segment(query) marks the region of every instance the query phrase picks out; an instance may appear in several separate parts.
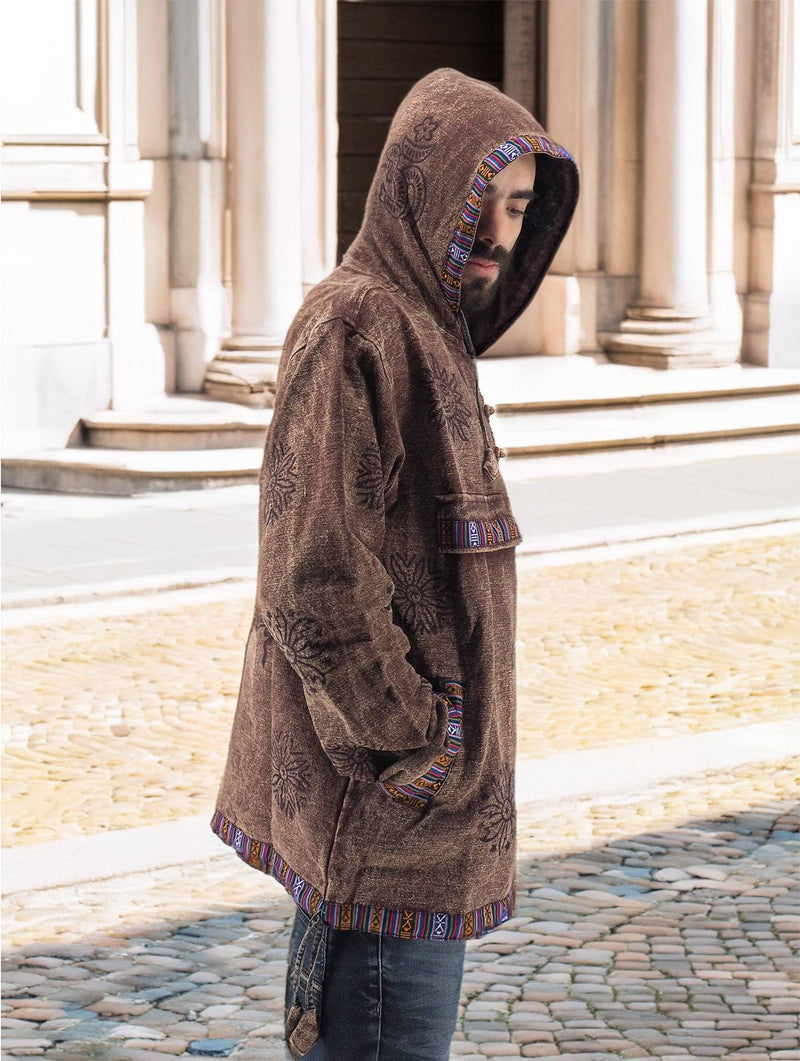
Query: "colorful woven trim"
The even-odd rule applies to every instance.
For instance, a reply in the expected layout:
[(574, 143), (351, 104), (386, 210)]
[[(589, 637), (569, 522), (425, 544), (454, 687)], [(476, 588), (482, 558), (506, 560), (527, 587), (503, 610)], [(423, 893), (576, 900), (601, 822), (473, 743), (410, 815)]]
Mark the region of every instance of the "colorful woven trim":
[(503, 547), (523, 539), (514, 517), (502, 516), (491, 519), (440, 519), (440, 549), (447, 550), (490, 549)]
[(515, 884), (505, 898), (478, 908), (464, 915), (384, 908), (360, 903), (342, 904), (324, 900), (321, 893), (290, 867), (268, 842), (255, 840), (246, 834), (220, 811), (216, 811), (211, 820), (211, 828), (247, 864), (272, 876), (282, 884), (297, 904), (310, 916), (321, 911), (325, 921), (334, 928), (367, 931), (396, 937), (447, 940), (478, 938), (507, 921), (512, 915), (515, 906), (516, 890)]
[(444, 684), (444, 697), (448, 703), (447, 741), (444, 752), (437, 757), (434, 762), (423, 775), (404, 785), (395, 785), (390, 782), (378, 782), (380, 788), (394, 799), (417, 808), (423, 808), (441, 787), (448, 774), (451, 764), (462, 744), (463, 702), (463, 684), (456, 680), (446, 680)]
[(572, 156), (563, 147), (543, 136), (532, 135), (513, 137), (493, 150), (479, 165), (470, 191), (465, 204), (460, 213), (447, 254), (440, 280), (445, 296), (455, 309), (459, 302), (462, 273), (472, 248), (480, 215), (483, 194), (488, 183), (508, 164), (526, 153), (539, 153), (558, 158), (572, 160)]

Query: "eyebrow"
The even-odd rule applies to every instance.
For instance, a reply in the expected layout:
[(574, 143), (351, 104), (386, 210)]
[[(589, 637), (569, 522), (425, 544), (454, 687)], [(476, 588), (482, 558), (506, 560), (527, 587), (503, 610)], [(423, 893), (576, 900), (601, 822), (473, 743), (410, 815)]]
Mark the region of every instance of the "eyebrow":
[[(537, 197), (537, 193), (532, 189), (519, 189), (519, 190), (512, 191), (508, 197), (510, 199), (520, 199), (530, 201)], [(487, 186), (484, 194), (495, 195), (497, 191), (492, 187), (491, 182)]]

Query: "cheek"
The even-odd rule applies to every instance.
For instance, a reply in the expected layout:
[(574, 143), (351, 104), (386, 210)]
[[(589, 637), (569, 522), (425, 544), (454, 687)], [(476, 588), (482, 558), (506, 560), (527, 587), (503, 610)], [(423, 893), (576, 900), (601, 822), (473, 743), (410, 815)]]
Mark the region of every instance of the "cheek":
[(523, 225), (523, 218), (513, 219), (509, 232), (509, 239), (506, 248), (510, 253), (513, 249), (521, 233)]

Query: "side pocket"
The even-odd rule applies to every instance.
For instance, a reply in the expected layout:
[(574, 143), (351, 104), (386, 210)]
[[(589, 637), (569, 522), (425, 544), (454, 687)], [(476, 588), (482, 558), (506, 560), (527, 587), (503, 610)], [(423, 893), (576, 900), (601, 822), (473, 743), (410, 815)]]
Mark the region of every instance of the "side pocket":
[(462, 741), (463, 709), (463, 684), (454, 678), (443, 682), (444, 692), (435, 694), (447, 704), (446, 736), (444, 748), (422, 774), (408, 781), (401, 783), (390, 780), (378, 782), (380, 788), (394, 800), (416, 808), (423, 808), (441, 788), (449, 773), (452, 763), (461, 747)]

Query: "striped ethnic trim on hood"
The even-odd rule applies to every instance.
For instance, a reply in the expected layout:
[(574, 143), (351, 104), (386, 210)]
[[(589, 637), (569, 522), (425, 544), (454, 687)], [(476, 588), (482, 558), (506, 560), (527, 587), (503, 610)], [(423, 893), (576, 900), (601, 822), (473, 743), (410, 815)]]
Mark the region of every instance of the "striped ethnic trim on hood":
[(498, 172), (523, 154), (536, 155), (534, 197), (526, 209), (521, 231), (498, 291), (470, 324), (472, 352), (477, 357), (497, 340), (532, 301), (568, 230), (579, 196), (579, 170), (571, 153), (553, 139), (528, 110), (490, 84), (471, 78), (451, 67), (434, 70), (411, 88), (393, 117), (367, 199), (362, 225), (341, 264), (386, 280), (404, 291), (447, 331), (460, 334), (463, 321), (460, 313), (461, 275), (475, 237), (484, 190)]
[(442, 288), (446, 297), (455, 310), (459, 306), (462, 274), (472, 249), (480, 216), (483, 194), (489, 182), (510, 163), (527, 153), (546, 154), (552, 157), (574, 161), (573, 157), (564, 147), (545, 137), (532, 135), (513, 137), (501, 144), (480, 163), (467, 200), (462, 209), (449, 247), (441, 277)]

